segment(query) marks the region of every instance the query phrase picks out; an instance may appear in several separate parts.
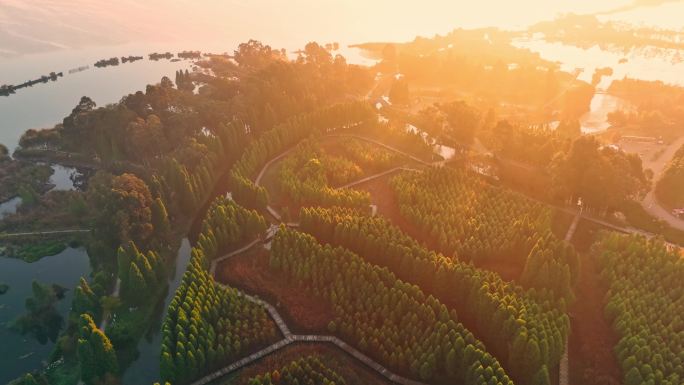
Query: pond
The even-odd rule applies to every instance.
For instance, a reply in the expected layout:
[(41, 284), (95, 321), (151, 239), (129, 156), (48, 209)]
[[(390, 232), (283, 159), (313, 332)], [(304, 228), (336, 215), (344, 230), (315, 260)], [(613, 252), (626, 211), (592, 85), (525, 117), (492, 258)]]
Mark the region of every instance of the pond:
[(168, 292), (163, 302), (159, 304), (159, 317), (156, 322), (151, 325), (148, 334), (139, 342), (138, 347), (139, 356), (126, 371), (123, 376), (123, 385), (151, 384), (160, 379), (160, 375), (159, 371), (161, 346), (162, 339), (161, 326), (167, 312), (168, 306), (173, 298), (176, 290), (180, 284), (184, 273), (190, 260), (191, 254), (191, 246), (189, 241), (186, 237), (182, 242), (177, 254), (174, 273), (170, 279)]
[(50, 178), (49, 183), (54, 186), (51, 190), (58, 191), (69, 191), (78, 189), (74, 182), (83, 175), (75, 168), (63, 166), (61, 165), (56, 164), (52, 165), (53, 173)]
[[(79, 183), (83, 183), (85, 177), (78, 169), (55, 164), (51, 166), (54, 173), (50, 176), (49, 183), (54, 186), (49, 191), (67, 191), (79, 189)], [(0, 220), (6, 216), (15, 213), (22, 202), (21, 197), (15, 197), (7, 201), (0, 203)]]
[(6, 216), (15, 213), (20, 205), (22, 201), (20, 197), (15, 197), (7, 201), (0, 203), (0, 219), (4, 218)]
[(42, 364), (47, 358), (53, 348), (54, 344), (49, 342), (43, 345), (31, 336), (23, 336), (8, 329), (15, 319), (25, 313), (25, 300), (32, 295), (32, 284), (33, 280), (46, 284), (57, 284), (68, 289), (64, 298), (58, 302), (56, 307), (59, 313), (66, 319), (72, 300), (75, 288), (82, 276), (87, 278), (90, 273), (89, 258), (84, 248), (68, 248), (62, 252), (54, 256), (43, 258), (35, 263), (29, 263), (19, 260), (0, 256), (0, 283), (8, 284), (9, 290), (0, 298), (0, 383), (6, 383), (26, 372), (41, 368)]

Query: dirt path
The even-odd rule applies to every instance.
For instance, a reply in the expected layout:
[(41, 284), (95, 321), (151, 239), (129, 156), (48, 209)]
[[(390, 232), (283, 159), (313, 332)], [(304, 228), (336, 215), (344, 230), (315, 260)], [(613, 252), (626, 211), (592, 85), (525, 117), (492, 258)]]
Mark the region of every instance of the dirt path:
[(598, 269), (592, 256), (582, 253), (580, 257), (581, 269), (576, 293), (578, 298), (570, 307), (572, 336), (569, 345), (570, 367), (573, 374), (571, 385), (620, 385), (621, 373), (613, 351), (618, 341), (610, 325), (604, 316), (604, 305), (603, 300), (606, 294), (606, 289), (600, 282), (600, 277)]

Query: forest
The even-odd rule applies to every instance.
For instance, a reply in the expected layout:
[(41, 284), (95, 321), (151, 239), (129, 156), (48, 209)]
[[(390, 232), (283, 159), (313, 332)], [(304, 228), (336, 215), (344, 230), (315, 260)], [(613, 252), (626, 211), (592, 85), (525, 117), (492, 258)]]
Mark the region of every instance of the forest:
[[(75, 245), (87, 251), (91, 273), (70, 288), (34, 282), (23, 314), (10, 325), (20, 335), (54, 344), (44, 366), (16, 379), (11, 385), (129, 385), (129, 371), (159, 384), (335, 385), (358, 383), (533, 385), (563, 384), (569, 370), (572, 383), (605, 384), (681, 384), (684, 379), (684, 266), (679, 245), (665, 242), (682, 235), (673, 226), (668, 234), (629, 221), (636, 215), (660, 225), (641, 204), (655, 180), (655, 196), (669, 209), (682, 206), (684, 147), (678, 150), (660, 176), (646, 170), (651, 162), (606, 140), (606, 135), (585, 135), (583, 121), (602, 77), (613, 73), (609, 67), (597, 68), (590, 83), (530, 50), (516, 47), (517, 33), (491, 28), (455, 31), (402, 43), (369, 43), (357, 45), (378, 60), (371, 66), (350, 65), (332, 44), (309, 43), (294, 53), (250, 39), (226, 54), (178, 53), (194, 64), (109, 104), (99, 106), (87, 95), (54, 127), (25, 131), (14, 154), (0, 146), (0, 198), (22, 197), (19, 211), (0, 219), (0, 236), (55, 226), (83, 232), (82, 237), (45, 236), (4, 243), (1, 249), (30, 262)], [(682, 88), (627, 79), (614, 81), (611, 92), (640, 103), (638, 112), (608, 114), (612, 129), (658, 117), (675, 125)], [(69, 162), (90, 169), (79, 189), (48, 192), (49, 167), (39, 162)], [(624, 34), (591, 18), (564, 17), (557, 25), (579, 21), (616, 40)], [(595, 340), (614, 362), (582, 349), (598, 330), (606, 333)], [(574, 27), (571, 34), (549, 37), (587, 45), (592, 37)], [(538, 24), (529, 31), (553, 32), (556, 25)], [(587, 361), (616, 366), (592, 372)], [(652, 40), (641, 29), (635, 41)], [(172, 54), (151, 54), (152, 61)]]
[(648, 240), (642, 237), (610, 234), (595, 245), (592, 252), (600, 262), (601, 278), (609, 287), (605, 313), (620, 340), (614, 349), (622, 370), (624, 384), (631, 385), (655, 382), (655, 383), (672, 384), (680, 383), (684, 377), (683, 354), (684, 333), (682, 316), (684, 309), (684, 297), (680, 283), (684, 273), (684, 262), (678, 252), (669, 250), (661, 240)]

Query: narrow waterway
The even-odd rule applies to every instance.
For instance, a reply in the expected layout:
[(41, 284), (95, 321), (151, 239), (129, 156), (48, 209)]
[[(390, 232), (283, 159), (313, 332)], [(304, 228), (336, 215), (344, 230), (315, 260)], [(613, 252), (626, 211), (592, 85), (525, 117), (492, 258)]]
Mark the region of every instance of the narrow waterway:
[(168, 306), (173, 298), (176, 290), (180, 284), (184, 273), (190, 260), (191, 254), (191, 245), (188, 239), (184, 238), (177, 253), (174, 271), (170, 279), (168, 291), (163, 301), (158, 304), (158, 316), (150, 326), (149, 331), (138, 344), (137, 348), (139, 353), (137, 360), (127, 369), (123, 376), (123, 384), (128, 385), (151, 384), (160, 379), (160, 357), (162, 337), (161, 328), (162, 323), (167, 313)]

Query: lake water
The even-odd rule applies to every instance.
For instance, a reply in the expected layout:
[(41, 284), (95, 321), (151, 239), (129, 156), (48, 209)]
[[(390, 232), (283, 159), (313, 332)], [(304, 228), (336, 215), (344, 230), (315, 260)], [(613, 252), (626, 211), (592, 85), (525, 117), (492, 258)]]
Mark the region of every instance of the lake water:
[(56, 307), (60, 314), (66, 319), (73, 297), (74, 289), (82, 276), (86, 277), (90, 274), (89, 258), (84, 248), (68, 248), (59, 254), (45, 258), (30, 264), (20, 260), (0, 256), (0, 282), (11, 286), (6, 294), (0, 296), (0, 383), (6, 383), (12, 379), (26, 372), (40, 368), (53, 348), (54, 344), (49, 342), (43, 346), (31, 336), (21, 336), (7, 328), (16, 318), (25, 313), (25, 300), (32, 295), (32, 281), (36, 280), (45, 284), (56, 284), (68, 288), (65, 297), (57, 303)]
[[(123, 96), (140, 90), (144, 91), (147, 84), (158, 83), (163, 75), (174, 79), (176, 70), (189, 68), (189, 62), (171, 62), (167, 60), (152, 61), (147, 59), (147, 54), (153, 52), (166, 52), (166, 47), (160, 47), (136, 45), (101, 47), (80, 50), (58, 51), (48, 53), (22, 56), (0, 61), (0, 84), (16, 84), (54, 72), (65, 72), (56, 82), (40, 83), (28, 88), (17, 90), (15, 94), (4, 97), (0, 96), (0, 142), (6, 145), (11, 151), (15, 148), (22, 133), (31, 128), (41, 128), (52, 127), (70, 113), (82, 96), (88, 96), (100, 106), (119, 101)], [(144, 60), (103, 68), (96, 68), (92, 64), (103, 58), (119, 56), (137, 55), (144, 56)], [(90, 69), (69, 75), (69, 69), (90, 65)]]

